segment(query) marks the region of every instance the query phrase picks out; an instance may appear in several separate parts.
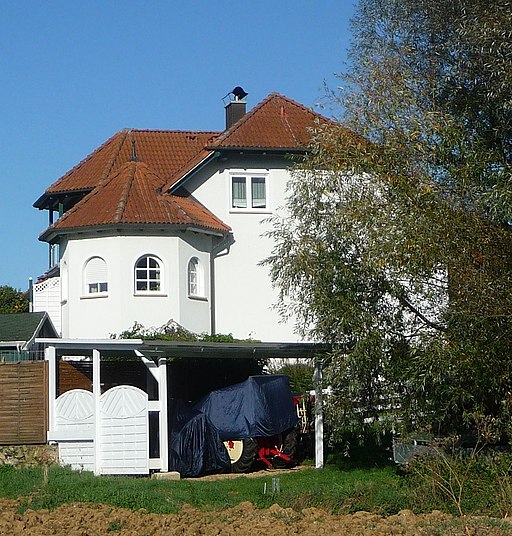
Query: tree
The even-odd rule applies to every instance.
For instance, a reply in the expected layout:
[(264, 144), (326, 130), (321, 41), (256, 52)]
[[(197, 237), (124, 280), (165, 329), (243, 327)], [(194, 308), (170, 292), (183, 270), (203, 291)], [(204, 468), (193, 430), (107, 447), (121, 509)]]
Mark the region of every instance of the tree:
[(279, 289), (282, 314), (296, 313), (301, 334), (332, 343), (335, 349), (326, 367), (326, 379), (334, 388), (330, 409), (333, 428), (342, 431), (401, 427), (407, 429), (422, 427), (437, 433), (470, 432), (483, 415), (504, 435), (507, 429), (512, 403), (512, 232), (512, 94), (512, 9), (509, 1), (459, 0), (361, 0), (353, 24), (354, 39), (350, 55), (352, 64), (342, 76), (343, 88), (330, 94), (330, 102), (341, 111), (341, 121), (317, 127), (307, 158), (296, 168), (290, 183), (286, 218), (274, 217), (271, 235), (277, 244), (269, 260), (272, 280)]
[(29, 308), (29, 302), (26, 294), (9, 286), (0, 286), (0, 313), (15, 313), (28, 312)]

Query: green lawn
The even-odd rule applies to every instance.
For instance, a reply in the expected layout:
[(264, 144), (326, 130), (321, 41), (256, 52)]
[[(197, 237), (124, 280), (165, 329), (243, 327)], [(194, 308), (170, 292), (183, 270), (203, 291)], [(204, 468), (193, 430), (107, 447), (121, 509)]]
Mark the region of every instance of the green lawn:
[[(151, 512), (164, 513), (177, 512), (185, 502), (202, 509), (214, 510), (232, 506), (244, 501), (251, 501), (257, 508), (264, 508), (276, 503), (299, 510), (311, 506), (321, 506), (333, 512), (351, 512), (359, 510), (370, 510), (384, 514), (394, 513), (401, 509), (406, 499), (405, 490), (400, 478), (392, 468), (357, 469), (344, 471), (332, 466), (321, 470), (303, 469), (290, 473), (269, 473), (257, 478), (240, 477), (235, 479), (166, 481), (125, 477), (98, 477), (86, 472), (80, 473), (58, 467), (49, 467), (47, 484), (44, 480), (43, 470), (39, 468), (15, 469), (4, 467), (0, 469), (0, 496), (7, 498), (22, 498), (33, 508), (54, 508), (60, 504), (74, 502), (99, 502), (132, 509), (143, 508)], [(272, 493), (272, 478), (279, 478), (280, 493)]]
[[(32, 509), (43, 508), (52, 509), (64, 503), (80, 502), (101, 503), (132, 509), (142, 508), (154, 513), (175, 513), (186, 503), (205, 510), (216, 510), (234, 506), (243, 501), (250, 501), (258, 508), (268, 507), (275, 503), (298, 511), (308, 507), (321, 507), (333, 513), (351, 513), (364, 510), (384, 515), (394, 514), (403, 509), (410, 509), (416, 512), (426, 512), (437, 509), (457, 515), (457, 509), (453, 500), (439, 491), (432, 479), (402, 474), (396, 467), (388, 463), (354, 463), (353, 459), (334, 458), (324, 469), (302, 468), (289, 473), (268, 472), (259, 477), (243, 477), (214, 480), (188, 479), (178, 481), (167, 481), (127, 477), (96, 477), (91, 473), (81, 473), (57, 466), (49, 467), (46, 476), (43, 468), (14, 469), (8, 466), (0, 466), (0, 498), (22, 498), (21, 509), (29, 504)], [(464, 513), (502, 517), (509, 516), (512, 509), (512, 483), (511, 476), (494, 474), (477, 470), (465, 482), (462, 502)], [(272, 478), (278, 478), (280, 491), (272, 494)]]

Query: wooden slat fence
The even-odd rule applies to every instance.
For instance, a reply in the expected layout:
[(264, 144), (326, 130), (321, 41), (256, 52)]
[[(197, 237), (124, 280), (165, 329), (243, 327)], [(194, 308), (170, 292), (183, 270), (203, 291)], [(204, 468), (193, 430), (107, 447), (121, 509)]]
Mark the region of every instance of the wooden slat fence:
[(48, 415), (48, 370), (46, 361), (31, 361), (33, 362), (0, 363), (0, 445), (33, 444), (41, 444), (46, 443), (46, 438)]

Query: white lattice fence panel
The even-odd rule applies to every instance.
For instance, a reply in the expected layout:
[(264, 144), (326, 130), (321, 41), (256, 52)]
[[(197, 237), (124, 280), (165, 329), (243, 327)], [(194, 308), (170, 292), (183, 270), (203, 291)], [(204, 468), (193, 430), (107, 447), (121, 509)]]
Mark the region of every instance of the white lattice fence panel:
[(34, 312), (39, 312), (46, 311), (50, 317), (55, 328), (58, 333), (61, 333), (61, 290), (60, 277), (55, 277), (43, 281), (39, 283), (34, 284), (33, 289), (33, 301)]

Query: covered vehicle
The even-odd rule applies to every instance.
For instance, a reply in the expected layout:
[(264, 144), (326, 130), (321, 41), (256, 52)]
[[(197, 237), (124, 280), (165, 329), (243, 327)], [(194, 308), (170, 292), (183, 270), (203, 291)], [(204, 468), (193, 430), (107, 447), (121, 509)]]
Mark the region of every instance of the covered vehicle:
[(284, 375), (261, 375), (249, 377), (246, 381), (221, 389), (216, 390), (211, 392), (194, 405), (194, 409), (206, 414), (219, 433), (220, 438), (224, 441), (232, 439), (240, 439), (271, 436), (279, 434), (295, 426), (298, 421), (297, 414), (290, 389), (288, 377)]
[(205, 414), (195, 410), (183, 401), (178, 401), (174, 410), (170, 436), (169, 453), (169, 466), (171, 470), (179, 472), (182, 477), (193, 477), (201, 475), (226, 472), (230, 470), (231, 462), (226, 449), (216, 429)]
[(213, 391), (195, 404), (194, 408), (208, 416), (210, 420), (217, 430), (229, 454), (232, 472), (244, 472), (250, 469), (257, 460), (269, 466), (282, 467), (291, 464), (296, 453), (297, 439), (295, 428), (299, 420), (293, 397), (290, 389), (288, 375), (259, 375), (249, 377), (246, 381), (221, 389)]
[(197, 476), (204, 474), (229, 470), (236, 472), (243, 472), (249, 469), (257, 459), (269, 465), (274, 465), (273, 460), (286, 464), (291, 461), (291, 455), (295, 448), (295, 429), (298, 419), (287, 375), (249, 376), (246, 381), (213, 391), (191, 406), (182, 402), (177, 404), (171, 429), (170, 467), (185, 476)]

